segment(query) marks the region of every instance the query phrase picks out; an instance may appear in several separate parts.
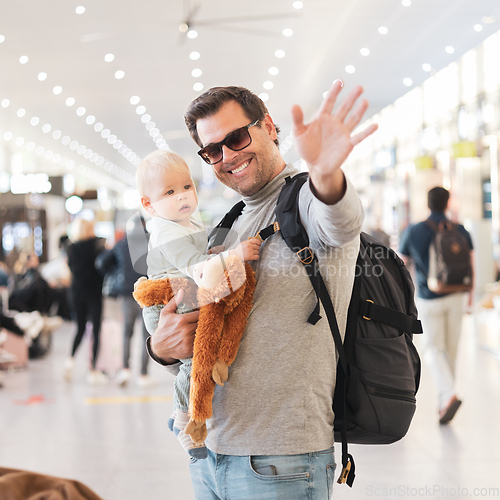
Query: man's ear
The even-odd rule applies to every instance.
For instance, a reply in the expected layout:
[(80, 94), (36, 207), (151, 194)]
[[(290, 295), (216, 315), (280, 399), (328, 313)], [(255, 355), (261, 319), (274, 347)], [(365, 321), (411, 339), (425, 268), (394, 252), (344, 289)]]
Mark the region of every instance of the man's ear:
[(155, 213), (154, 209), (150, 201), (147, 197), (141, 197), (141, 203), (143, 207), (146, 211), (152, 215), (156, 214)]
[(264, 125), (265, 128), (273, 141), (277, 140), (277, 135), (275, 126), (273, 121), (270, 115), (265, 113), (265, 117), (263, 121)]

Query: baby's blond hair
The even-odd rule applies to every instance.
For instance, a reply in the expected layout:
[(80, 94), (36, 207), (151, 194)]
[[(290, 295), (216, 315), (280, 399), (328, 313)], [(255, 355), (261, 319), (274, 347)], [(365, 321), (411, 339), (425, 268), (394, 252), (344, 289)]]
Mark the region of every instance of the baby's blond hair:
[(141, 198), (148, 196), (147, 191), (152, 181), (157, 180), (157, 176), (161, 173), (166, 171), (171, 172), (190, 173), (189, 167), (181, 156), (170, 150), (156, 150), (145, 157), (138, 165), (136, 173), (136, 184)]

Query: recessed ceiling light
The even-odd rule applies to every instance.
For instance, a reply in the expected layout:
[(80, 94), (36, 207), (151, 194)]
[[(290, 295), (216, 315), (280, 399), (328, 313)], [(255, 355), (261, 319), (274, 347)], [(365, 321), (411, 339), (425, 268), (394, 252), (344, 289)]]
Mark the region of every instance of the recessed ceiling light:
[(115, 57), (112, 53), (109, 53), (104, 56), (105, 63), (106, 62), (111, 62), (113, 61)]
[(33, 117), (30, 121), (31, 125), (34, 126), (38, 125), (39, 121), (39, 118), (37, 117)]
[(284, 50), (279, 49), (275, 51), (275, 55), (277, 58), (281, 58), (285, 57), (285, 53)]
[(62, 134), (61, 131), (57, 130), (55, 130), (52, 135), (55, 140), (61, 139), (60, 138)]
[(189, 58), (192, 60), (198, 60), (200, 57), (200, 53), (196, 51), (194, 51), (190, 53)]
[(350, 74), (353, 74), (355, 71), (355, 67), (352, 65), (348, 65), (345, 67), (345, 71)]
[(411, 4), (411, 0), (402, 0), (402, 5), (406, 7), (409, 7)]
[(91, 158), (93, 152), (91, 151), (93, 150), (87, 149), (86, 149), (84, 153), (85, 154), (83, 154), (86, 159), (90, 159), (90, 156)]
[(82, 116), (85, 115), (86, 111), (86, 108), (84, 107), (79, 107), (78, 109), (77, 107), (76, 113), (78, 116)]
[(273, 66), (274, 67), (270, 67), (268, 71), (270, 75), (275, 75), (279, 74), (279, 70), (278, 68)]
[(12, 139), (12, 134), (9, 130), (8, 132), (5, 132), (4, 137), (5, 140), (8, 141)]
[(53, 162), (57, 164), (58, 163), (61, 161), (61, 155), (59, 154), (55, 154), (52, 158)]
[(117, 79), (121, 79), (125, 76), (125, 72), (123, 70), (119, 70), (115, 72), (115, 78)]
[(445, 50), (448, 54), (452, 54), (454, 52), (454, 48), (451, 46), (447, 46), (445, 49)]
[(387, 27), (383, 26), (382, 26), (378, 28), (378, 32), (383, 35), (387, 34), (388, 32), (388, 31)]
[(409, 87), (412, 86), (413, 82), (411, 78), (404, 78), (403, 81), (404, 85)]
[(17, 111), (17, 116), (21, 118), (25, 116), (26, 112), (25, 109), (21, 108)]
[(69, 105), (69, 107), (74, 105), (75, 103), (75, 99), (72, 97), (68, 97), (70, 98), (67, 98), (65, 102), (68, 107)]
[(51, 125), (50, 124), (46, 124), (42, 127), (42, 131), (45, 133), (46, 133), (50, 132), (51, 128)]
[(108, 129), (104, 129), (103, 131), (102, 129), (101, 136), (106, 139), (110, 134), (110, 130)]
[(148, 114), (143, 114), (141, 118), (141, 122), (146, 123), (150, 122), (151, 118), (152, 117)]
[(24, 144), (24, 138), (22, 137), (18, 137), (16, 140), (16, 145), (21, 146)]
[(191, 73), (193, 77), (197, 78), (201, 76), (202, 74), (202, 70), (198, 68), (194, 68)]
[(370, 54), (370, 50), (367, 48), (361, 48), (360, 51), (361, 55), (366, 56), (368, 56)]
[(266, 93), (260, 93), (258, 97), (263, 101), (265, 102), (269, 99), (269, 95)]
[(8, 99), (4, 99), (1, 101), (1, 105), (3, 108), (7, 108), (10, 104), (10, 100)]
[(474, 29), (477, 33), (478, 32), (482, 31), (483, 28), (481, 24), (478, 24), (474, 25)]
[(107, 142), (110, 144), (114, 144), (114, 143), (117, 139), (116, 135), (111, 135), (107, 138)]
[(26, 149), (29, 151), (33, 151), (35, 147), (35, 143), (31, 142), (30, 142), (26, 144)]
[(293, 34), (293, 30), (289, 28), (285, 28), (287, 29), (284, 29), (282, 33), (283, 33), (283, 35), (287, 37), (291, 37)]
[(24, 55), (19, 58), (19, 62), (22, 64), (26, 64), (27, 63), (29, 59), (28, 56), (27, 56)]
[(57, 95), (61, 94), (62, 90), (62, 87), (60, 86), (56, 86), (53, 88), (53, 92), (56, 96)]
[(293, 7), (298, 10), (303, 8), (303, 3), (300, 1), (296, 1), (293, 3)]
[(203, 83), (199, 82), (197, 82), (193, 85), (193, 89), (196, 91), (200, 91), (203, 90), (204, 86)]
[(77, 149), (79, 145), (78, 141), (72, 141), (69, 145), (70, 149), (75, 150)]
[(43, 146), (40, 146), (36, 148), (36, 154), (40, 156), (45, 152), (45, 150)]
[(273, 82), (271, 81), (266, 81), (263, 83), (263, 87), (268, 90), (272, 89), (274, 86)]
[(156, 126), (155, 122), (154, 122), (151, 121), (146, 124), (146, 129), (148, 130), (152, 130)]
[(93, 115), (89, 115), (86, 119), (86, 123), (89, 125), (92, 125), (95, 121), (95, 117)]
[(47, 160), (50, 160), (53, 156), (53, 152), (51, 150), (47, 150), (44, 155)]
[(96, 132), (100, 132), (103, 128), (103, 124), (101, 123), (97, 123), (94, 125), (94, 129)]
[(77, 6), (75, 10), (76, 14), (83, 14), (85, 11), (85, 7), (83, 6)]
[(82, 155), (86, 150), (86, 147), (83, 145), (79, 145), (81, 146), (78, 146), (77, 150), (76, 150), (78, 154)]
[(62, 144), (66, 146), (71, 142), (71, 140), (69, 136), (64, 136), (61, 140)]
[(140, 97), (136, 96), (132, 96), (130, 99), (130, 103), (133, 105), (135, 105), (139, 103), (140, 101)]
[(5, 37), (4, 35), (0, 35), (0, 43), (3, 43), (5, 41)]
[(39, 81), (43, 81), (46, 80), (47, 76), (47, 73), (43, 72), (40, 72), (38, 75), (38, 79)]
[(422, 69), (427, 72), (430, 72), (432, 68), (430, 64), (426, 63), (425, 62), (422, 66)]
[(141, 115), (145, 113), (146, 109), (146, 107), (141, 105), (136, 108), (136, 113), (139, 115)]
[(197, 37), (198, 36), (198, 32), (194, 30), (189, 30), (187, 33), (187, 37), (191, 39), (193, 39)]

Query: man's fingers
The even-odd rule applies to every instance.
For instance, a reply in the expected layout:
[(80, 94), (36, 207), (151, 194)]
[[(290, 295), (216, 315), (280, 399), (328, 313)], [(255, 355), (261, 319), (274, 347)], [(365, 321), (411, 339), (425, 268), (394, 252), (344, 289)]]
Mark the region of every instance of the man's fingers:
[(161, 313), (166, 313), (164, 314), (175, 312), (175, 311), (178, 306), (182, 301), (184, 296), (184, 290), (180, 289), (177, 294), (172, 297), (162, 310)]
[(360, 86), (356, 86), (348, 95), (342, 103), (339, 108), (335, 113), (336, 117), (342, 121), (344, 121), (356, 101), (363, 92), (363, 88)]
[(340, 80), (335, 80), (332, 86), (328, 92), (321, 105), (319, 109), (319, 113), (331, 114), (335, 104), (337, 97), (341, 90), (343, 86), (343, 82)]
[(351, 142), (353, 146), (357, 145), (358, 144), (367, 137), (373, 133), (378, 129), (378, 124), (372, 124), (367, 127), (367, 128), (351, 137)]
[(199, 318), (199, 311), (197, 310), (198, 311), (194, 311), (187, 313), (183, 314), (182, 317), (189, 323), (197, 323), (197, 322)]
[(304, 122), (303, 121), (304, 117), (302, 109), (297, 105), (292, 106), (292, 135), (297, 136), (302, 134), (305, 128)]
[(368, 101), (364, 98), (345, 122), (345, 124), (351, 132), (352, 132), (357, 125), (361, 122), (361, 120), (369, 105)]

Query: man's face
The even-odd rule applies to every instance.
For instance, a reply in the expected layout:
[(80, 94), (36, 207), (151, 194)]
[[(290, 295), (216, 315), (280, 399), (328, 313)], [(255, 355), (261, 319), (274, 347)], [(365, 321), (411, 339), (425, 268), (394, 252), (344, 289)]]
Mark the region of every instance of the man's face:
[[(274, 142), (276, 138), (276, 133), (273, 122), (268, 114), (258, 124), (248, 130), (252, 139), (252, 143), (241, 151), (233, 151), (226, 146), (222, 147), (223, 157), (221, 161), (213, 166), (216, 177), (225, 185), (244, 196), (249, 196), (256, 193), (281, 171), (285, 164)], [(197, 121), (197, 131), (204, 147), (212, 143), (217, 143), (221, 141), (231, 132), (249, 124), (251, 120), (247, 117), (242, 108), (236, 101), (229, 101), (223, 105), (217, 113)]]

